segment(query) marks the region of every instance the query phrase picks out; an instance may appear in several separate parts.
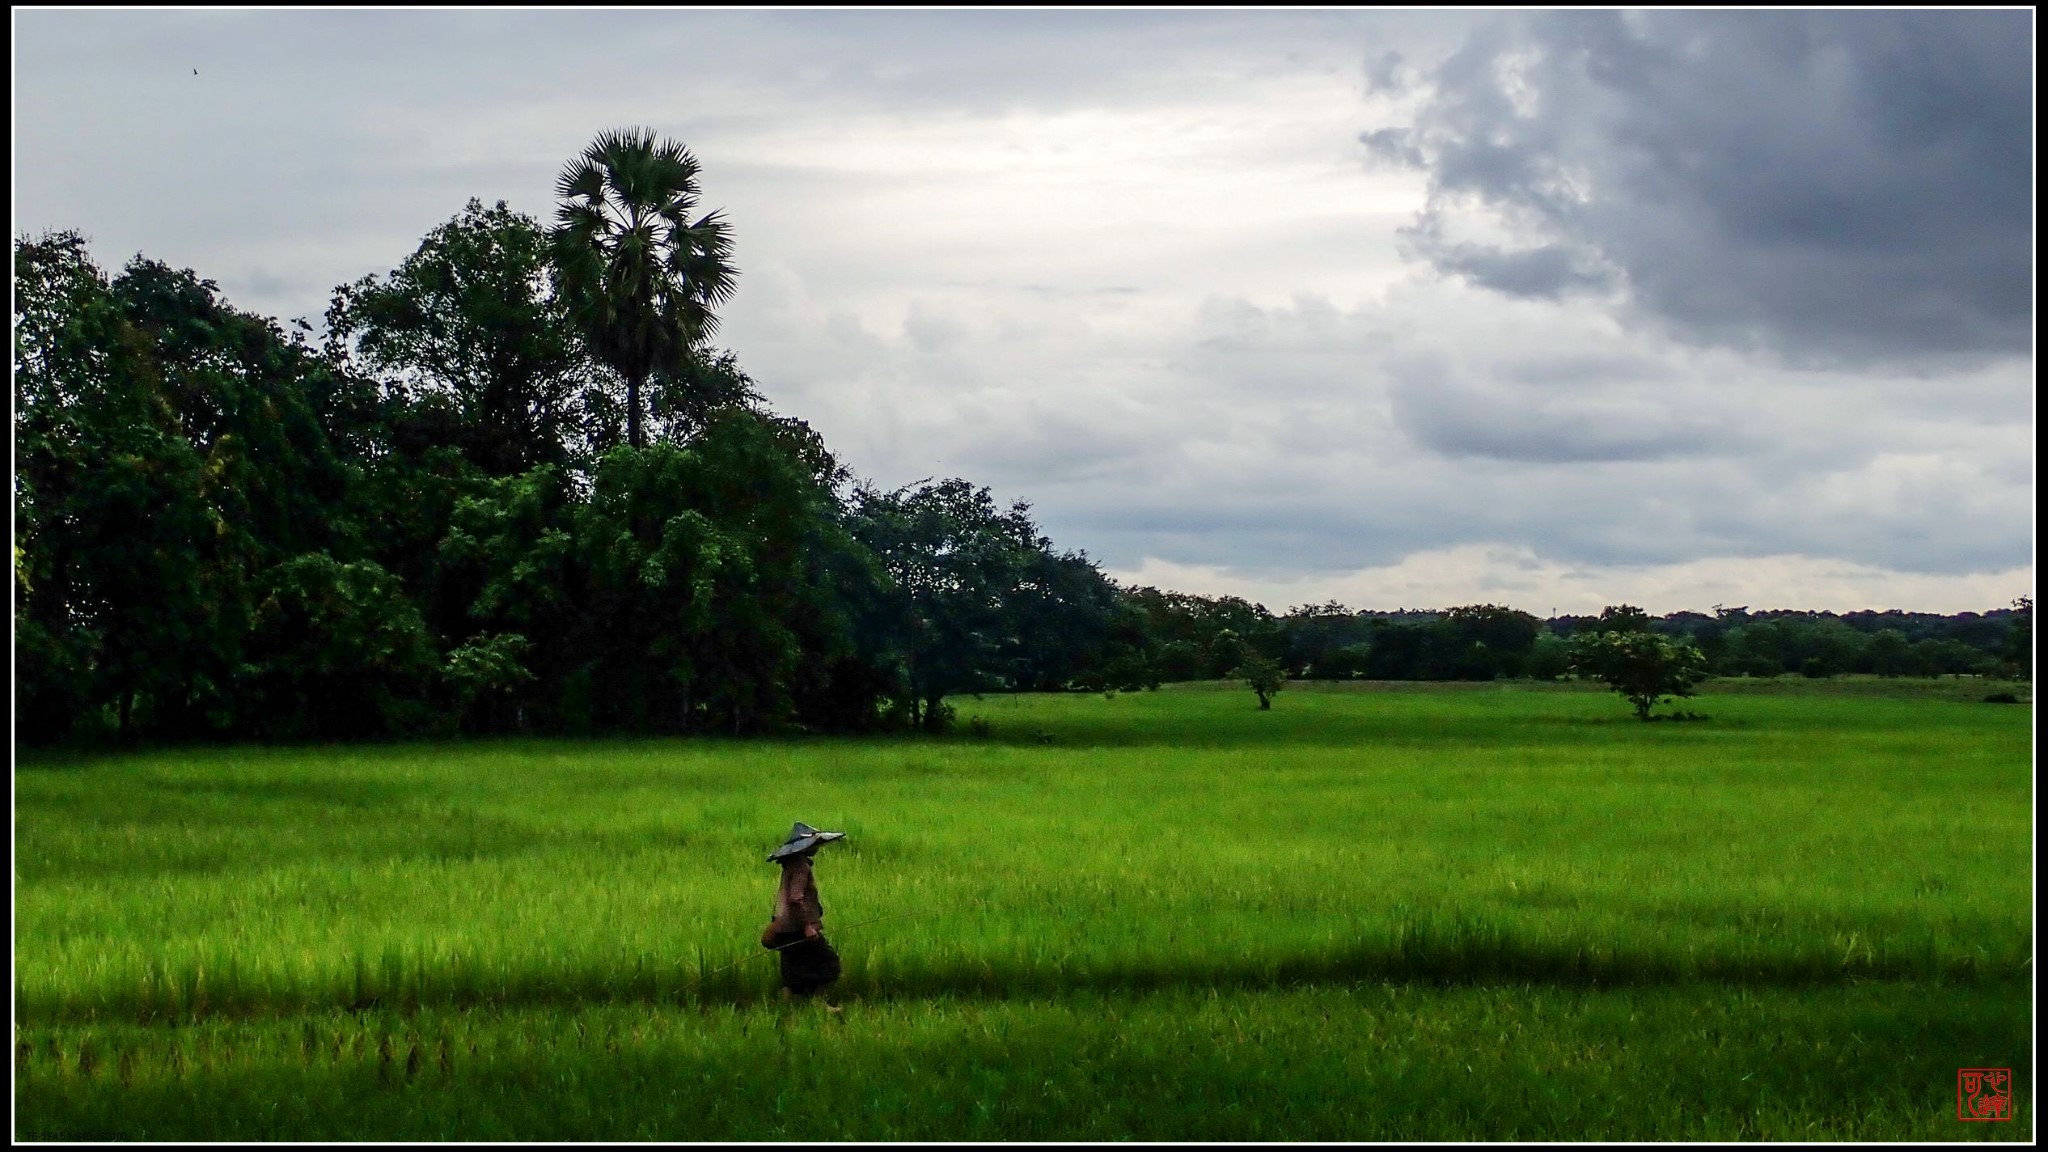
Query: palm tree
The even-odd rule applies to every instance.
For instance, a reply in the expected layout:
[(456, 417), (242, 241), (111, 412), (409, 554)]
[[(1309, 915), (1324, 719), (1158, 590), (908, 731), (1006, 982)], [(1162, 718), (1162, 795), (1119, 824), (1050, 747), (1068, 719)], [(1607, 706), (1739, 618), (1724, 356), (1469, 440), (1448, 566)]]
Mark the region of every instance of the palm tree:
[(716, 210), (691, 220), (699, 199), (698, 162), (681, 143), (660, 140), (651, 129), (605, 131), (564, 169), (556, 187), (561, 200), (555, 233), (557, 277), (565, 298), (597, 357), (618, 371), (627, 381), (628, 439), (635, 448), (643, 445), (640, 392), (653, 372), (676, 369), (698, 350), (717, 322), (712, 309), (730, 298), (737, 272), (729, 263), (731, 244), (727, 225)]

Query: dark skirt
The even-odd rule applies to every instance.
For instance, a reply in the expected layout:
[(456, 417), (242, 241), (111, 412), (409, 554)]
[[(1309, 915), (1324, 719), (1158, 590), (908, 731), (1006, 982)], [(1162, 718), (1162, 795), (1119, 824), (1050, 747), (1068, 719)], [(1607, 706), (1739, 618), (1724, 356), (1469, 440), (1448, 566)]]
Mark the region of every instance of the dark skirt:
[(841, 973), (841, 960), (822, 934), (806, 940), (800, 932), (782, 932), (774, 935), (770, 947), (778, 949), (782, 985), (796, 995), (812, 995), (822, 990), (837, 980)]

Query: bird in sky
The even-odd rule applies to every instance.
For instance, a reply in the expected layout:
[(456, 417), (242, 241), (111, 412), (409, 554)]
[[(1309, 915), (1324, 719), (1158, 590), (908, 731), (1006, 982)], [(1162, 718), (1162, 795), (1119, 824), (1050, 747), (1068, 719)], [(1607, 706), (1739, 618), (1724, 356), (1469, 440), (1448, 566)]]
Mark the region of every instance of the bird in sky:
[(200, 75), (195, 67), (191, 73), (195, 76)]

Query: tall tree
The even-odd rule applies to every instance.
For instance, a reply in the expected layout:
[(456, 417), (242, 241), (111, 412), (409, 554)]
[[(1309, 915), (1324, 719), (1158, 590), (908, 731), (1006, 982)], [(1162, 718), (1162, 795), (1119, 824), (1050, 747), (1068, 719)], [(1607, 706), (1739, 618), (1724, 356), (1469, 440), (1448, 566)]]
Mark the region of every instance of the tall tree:
[(654, 373), (678, 373), (716, 326), (714, 308), (730, 298), (737, 273), (730, 263), (731, 239), (718, 211), (698, 215), (698, 163), (686, 147), (643, 129), (604, 132), (561, 173), (557, 187), (556, 269), (561, 293), (597, 356), (626, 380), (628, 443), (643, 447), (641, 390)]

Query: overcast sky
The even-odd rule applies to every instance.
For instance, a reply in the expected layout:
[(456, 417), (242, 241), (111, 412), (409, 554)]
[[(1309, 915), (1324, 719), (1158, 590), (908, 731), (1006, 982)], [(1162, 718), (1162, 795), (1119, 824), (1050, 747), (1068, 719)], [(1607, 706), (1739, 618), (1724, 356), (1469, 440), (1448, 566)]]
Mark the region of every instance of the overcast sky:
[(1286, 606), (1333, 599), (1369, 609), (1500, 602), (1543, 615), (1630, 601), (1657, 612), (1727, 606), (1954, 611), (1998, 609), (2034, 585), (2033, 18), (2032, 13), (866, 12), (14, 12), (14, 233), (77, 228), (110, 272), (139, 251), (211, 277), (239, 307), (317, 322), (335, 284), (389, 270), (472, 196), (551, 219), (555, 174), (601, 129), (646, 125), (686, 142), (704, 166), (705, 203), (727, 212), (742, 276), (719, 332), (778, 410), (810, 420), (849, 467), (885, 486), (956, 474), (1031, 503), (1047, 534), (1123, 579)]

